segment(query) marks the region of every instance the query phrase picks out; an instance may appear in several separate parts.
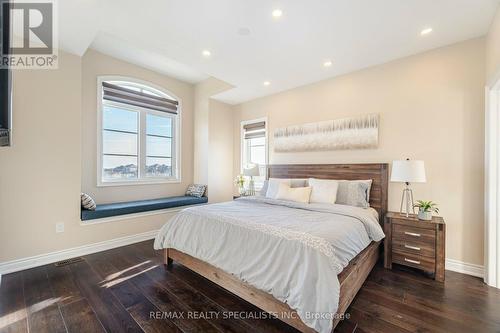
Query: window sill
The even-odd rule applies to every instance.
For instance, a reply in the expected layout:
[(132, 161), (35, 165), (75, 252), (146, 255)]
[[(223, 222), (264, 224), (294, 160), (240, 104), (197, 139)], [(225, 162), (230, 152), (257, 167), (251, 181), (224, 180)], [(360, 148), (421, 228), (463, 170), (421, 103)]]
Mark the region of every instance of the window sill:
[(126, 181), (119, 181), (99, 182), (97, 183), (97, 187), (104, 187), (125, 186), (144, 185), (165, 184), (179, 184), (181, 183), (181, 179), (150, 179), (152, 180), (148, 180)]

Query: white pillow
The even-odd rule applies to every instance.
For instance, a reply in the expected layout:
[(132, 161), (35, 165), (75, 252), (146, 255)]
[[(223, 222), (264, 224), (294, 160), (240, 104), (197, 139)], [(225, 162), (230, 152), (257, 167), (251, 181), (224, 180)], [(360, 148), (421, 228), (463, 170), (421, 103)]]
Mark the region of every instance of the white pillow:
[(265, 196), (268, 198), (275, 199), (279, 189), (279, 184), (284, 183), (290, 186), (290, 183), (291, 185), (290, 179), (288, 179), (270, 178), (268, 181), (267, 191)]
[(338, 186), (339, 188), (339, 182), (336, 180), (330, 180), (309, 178), (309, 185), (312, 189), (310, 200), (311, 203), (320, 203), (335, 204), (337, 196)]
[(291, 179), (289, 179), (290, 181), (290, 187), (294, 188), (299, 187), (307, 187), (307, 179), (295, 178)]
[(311, 192), (312, 187), (304, 187), (292, 188), (286, 183), (283, 182), (279, 184), (279, 189), (275, 199), (284, 200), (297, 202), (302, 203), (309, 203)]

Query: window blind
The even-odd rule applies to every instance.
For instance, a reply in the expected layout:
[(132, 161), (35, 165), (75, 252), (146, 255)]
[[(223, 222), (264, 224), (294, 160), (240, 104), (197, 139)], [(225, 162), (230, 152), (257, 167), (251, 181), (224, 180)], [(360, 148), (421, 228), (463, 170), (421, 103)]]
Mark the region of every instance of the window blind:
[(245, 139), (249, 139), (265, 137), (265, 122), (259, 122), (255, 123), (247, 124), (243, 126), (244, 132), (244, 137)]
[(169, 113), (174, 114), (178, 114), (178, 101), (162, 97), (156, 96), (126, 88), (107, 82), (102, 82), (103, 94), (103, 99), (106, 100), (122, 103), (145, 108)]

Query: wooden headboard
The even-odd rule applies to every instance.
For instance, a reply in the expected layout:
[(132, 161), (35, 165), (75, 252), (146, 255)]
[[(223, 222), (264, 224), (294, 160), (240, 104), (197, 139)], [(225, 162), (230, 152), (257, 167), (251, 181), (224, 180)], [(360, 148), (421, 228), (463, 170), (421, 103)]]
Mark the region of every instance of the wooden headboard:
[(379, 221), (383, 225), (383, 219), (388, 208), (388, 164), (304, 164), (282, 165), (269, 165), (267, 168), (267, 178), (310, 178), (327, 179), (350, 180), (362, 180), (373, 179), (370, 195), (369, 205), (379, 212)]

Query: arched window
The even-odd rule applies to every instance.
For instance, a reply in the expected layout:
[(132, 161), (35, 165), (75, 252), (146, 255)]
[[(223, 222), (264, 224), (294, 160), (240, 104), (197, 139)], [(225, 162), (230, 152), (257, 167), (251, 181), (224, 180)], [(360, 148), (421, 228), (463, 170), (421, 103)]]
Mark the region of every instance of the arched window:
[(98, 79), (99, 91), (99, 102), (98, 157), (98, 185), (109, 185), (138, 184), (164, 182), (176, 182), (180, 180), (179, 165), (179, 144), (180, 104), (178, 99), (174, 96), (160, 88), (132, 79), (103, 77)]

